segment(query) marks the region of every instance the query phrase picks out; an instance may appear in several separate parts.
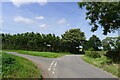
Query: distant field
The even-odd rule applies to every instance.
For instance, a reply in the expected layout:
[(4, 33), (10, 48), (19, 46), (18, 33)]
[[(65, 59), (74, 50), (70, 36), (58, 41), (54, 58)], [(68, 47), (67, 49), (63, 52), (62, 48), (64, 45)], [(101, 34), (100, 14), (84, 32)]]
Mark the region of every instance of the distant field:
[(41, 78), (41, 74), (39, 69), (38, 71), (38, 68), (30, 61), (24, 58), (10, 54), (2, 52), (0, 54), (2, 54), (2, 78)]
[(72, 53), (61, 53), (47, 52), (42, 52), (34, 51), (30, 51), (16, 50), (2, 50), (4, 51), (8, 51), (17, 52), (21, 54), (25, 54), (29, 55), (38, 56), (49, 58), (57, 58), (63, 56), (67, 54), (68, 55)]

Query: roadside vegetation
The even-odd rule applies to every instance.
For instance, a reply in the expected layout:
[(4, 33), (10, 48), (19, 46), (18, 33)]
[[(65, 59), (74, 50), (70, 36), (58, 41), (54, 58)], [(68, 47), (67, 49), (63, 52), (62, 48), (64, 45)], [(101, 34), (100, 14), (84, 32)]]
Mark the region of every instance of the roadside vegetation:
[(80, 29), (71, 29), (65, 32), (65, 33), (61, 35), (62, 37), (61, 39), (60, 37), (55, 35), (56, 34), (43, 34), (31, 32), (28, 32), (20, 34), (4, 34), (3, 32), (2, 37), (2, 49), (15, 50), (19, 50), (32, 51), (47, 52), (56, 52), (59, 53), (57, 52), (61, 53), (64, 52), (76, 54), (74, 53), (80, 53), (79, 48), (80, 44), (81, 46), (85, 39), (84, 31), (83, 33)]
[[(50, 58), (55, 58), (60, 57), (66, 54), (80, 54), (85, 53), (85, 56), (82, 57), (82, 59), (89, 63), (94, 65), (107, 71), (119, 77), (120, 77), (119, 67), (120, 61), (120, 36), (118, 37), (107, 37), (101, 41), (97, 35), (92, 35), (87, 41), (85, 34), (85, 32), (83, 32), (79, 29), (70, 29), (60, 36), (56, 36), (55, 34), (43, 34), (31, 32), (29, 32), (18, 34), (7, 34), (3, 33), (1, 34), (2, 40), (2, 49), (5, 49), (5, 51), (12, 51), (17, 52), (21, 54), (24, 54), (36, 56), (40, 56)], [(86, 9), (86, 19), (90, 20), (89, 21), (89, 24), (93, 26), (91, 29), (93, 32), (97, 30), (98, 30), (99, 26), (103, 28), (103, 34), (106, 35), (109, 33), (114, 32), (118, 29), (120, 28), (120, 3), (118, 2), (112, 2), (114, 3), (108, 2), (104, 3), (90, 2), (78, 2), (79, 7), (82, 9), (82, 8)], [(36, 71), (37, 69), (32, 63), (27, 60), (23, 58), (4, 53), (3, 56), (3, 61), (6, 61), (2, 63), (3, 65), (3, 77), (39, 77), (41, 76), (37, 74), (40, 73)], [(35, 72), (31, 72), (31, 70), (33, 71)], [(19, 74), (19, 75), (17, 74), (18, 72)]]
[(41, 74), (39, 69), (38, 71), (38, 68), (30, 61), (24, 58), (10, 54), (2, 52), (0, 54), (2, 54), (2, 78), (41, 78)]
[[(88, 41), (85, 42), (85, 46), (84, 49), (87, 49), (87, 52), (85, 52), (85, 56), (82, 57), (82, 59), (89, 63), (101, 68), (105, 70), (106, 71), (110, 72), (118, 77), (120, 77), (120, 40), (120, 36), (118, 35), (119, 36), (119, 37), (107, 37), (101, 41), (96, 37), (95, 36), (91, 37)], [(120, 21), (120, 16), (118, 14), (120, 13), (120, 9), (119, 6), (120, 6), (119, 2), (112, 2), (114, 3), (108, 2), (104, 3), (104, 2), (99, 3), (95, 2), (78, 2), (78, 4), (80, 8), (80, 9), (85, 8), (86, 10), (86, 19), (89, 20), (89, 24), (92, 25), (91, 30), (92, 32), (97, 31), (99, 27), (102, 27), (103, 31), (103, 34), (106, 35), (112, 32), (116, 32), (114, 31), (118, 30), (118, 33), (119, 35), (120, 31), (120, 23), (119, 19)], [(101, 50), (103, 51), (107, 51), (105, 52), (95, 52), (99, 50), (96, 49), (100, 49), (97, 47), (102, 47)]]
[(61, 53), (47, 52), (42, 52), (34, 51), (30, 51), (16, 50), (3, 50), (1, 51), (6, 51), (17, 52), (21, 54), (23, 54), (35, 56), (39, 56), (49, 58), (57, 58), (62, 56), (72, 54), (70, 53)]
[[(120, 78), (120, 71), (119, 73), (120, 62), (119, 57), (120, 59), (120, 55), (114, 56), (112, 55), (115, 55), (117, 52), (119, 55), (119, 51), (116, 52), (111, 54), (109, 53), (97, 51), (86, 51), (85, 54), (85, 56), (80, 57), (85, 61), (91, 64), (93, 64), (93, 65), (103, 69), (104, 70), (111, 73), (116, 76)], [(112, 56), (112, 58), (106, 55), (108, 55), (108, 54)]]
[[(95, 35), (93, 35), (88, 39), (90, 40), (86, 40), (86, 38), (84, 32), (80, 31), (80, 29), (71, 29), (67, 31), (62, 35), (61, 34), (62, 38), (61, 38), (57, 36), (54, 35), (56, 34), (45, 34), (35, 33), (31, 32), (31, 33), (26, 32), (28, 33), (16, 34), (13, 35), (9, 34), (2, 34), (2, 49), (11, 50), (20, 50), (31, 51), (48, 52), (65, 53), (63, 52), (68, 53), (77, 54), (77, 53), (79, 54), (84, 53), (80, 51), (81, 48), (88, 51), (106, 51), (114, 49), (116, 49), (114, 50), (118, 49), (120, 42), (119, 43), (120, 37), (108, 37), (102, 40), (98, 39), (100, 38)], [(101, 48), (102, 47), (104, 48)]]

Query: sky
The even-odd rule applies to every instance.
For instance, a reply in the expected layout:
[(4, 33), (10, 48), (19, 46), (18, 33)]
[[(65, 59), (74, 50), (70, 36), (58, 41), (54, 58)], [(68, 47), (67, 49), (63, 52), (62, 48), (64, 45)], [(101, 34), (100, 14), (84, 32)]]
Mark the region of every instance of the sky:
[(61, 36), (66, 31), (70, 29), (73, 29), (78, 28), (83, 32), (85, 32), (86, 39), (88, 39), (93, 35), (97, 35), (101, 40), (107, 37), (116, 37), (118, 36), (118, 32), (108, 34), (107, 36), (103, 35), (102, 32), (103, 29), (101, 27), (95, 32), (94, 33), (90, 31), (92, 26), (89, 25), (89, 20), (87, 20), (85, 19), (86, 15), (86, 11), (85, 8), (81, 9), (79, 7), (77, 3), (78, 2), (46, 2), (42, 3), (38, 2), (34, 3), (30, 2), (32, 3), (24, 2), (20, 3), (10, 2), (2, 2), (0, 6), (2, 9), (0, 8), (2, 11), (2, 15), (0, 15), (0, 23), (2, 23), (2, 32), (5, 33), (15, 34), (19, 33), (32, 32), (36, 32), (44, 34), (54, 33), (55, 34), (58, 36)]

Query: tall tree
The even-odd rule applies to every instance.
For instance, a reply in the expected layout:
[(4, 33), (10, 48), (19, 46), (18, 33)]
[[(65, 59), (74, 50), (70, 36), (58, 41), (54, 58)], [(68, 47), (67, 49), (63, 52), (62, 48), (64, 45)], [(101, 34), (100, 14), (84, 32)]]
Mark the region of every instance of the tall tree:
[(49, 51), (56, 52), (60, 52), (61, 48), (60, 50), (61, 46), (61, 39), (57, 36), (54, 35), (56, 34), (42, 34), (31, 32), (29, 33), (28, 31), (27, 33), (17, 34), (12, 35), (10, 34), (2, 34), (2, 49), (7, 49), (22, 50), (26, 50), (41, 51)]
[(82, 45), (84, 40), (85, 40), (85, 37), (84, 32), (81, 32), (80, 29), (71, 29), (67, 31), (62, 35), (60, 36), (62, 36), (62, 40), (64, 44), (64, 45), (68, 50), (68, 51), (72, 53), (76, 53), (79, 52), (79, 46), (81, 46)]
[(85, 40), (84, 44), (83, 45), (83, 49), (86, 50), (93, 50), (93, 48), (91, 48), (91, 43), (90, 45), (89, 40)]
[(95, 35), (92, 35), (94, 36), (90, 37), (89, 42), (89, 47), (96, 51), (100, 49), (98, 48), (102, 46), (100, 39)]
[(120, 2), (78, 2), (79, 7), (81, 8), (85, 7), (87, 11), (86, 14), (86, 19), (89, 19), (90, 21), (90, 25), (94, 25), (93, 26), (91, 29), (92, 32), (93, 30), (93, 32), (97, 30), (100, 24), (102, 28), (103, 26), (103, 34), (105, 34), (113, 32), (119, 28), (120, 28)]

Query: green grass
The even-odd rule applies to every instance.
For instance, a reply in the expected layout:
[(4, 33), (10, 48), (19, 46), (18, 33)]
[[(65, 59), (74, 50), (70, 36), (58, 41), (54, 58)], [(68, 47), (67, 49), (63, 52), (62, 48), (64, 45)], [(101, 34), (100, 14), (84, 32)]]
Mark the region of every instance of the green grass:
[(70, 53), (61, 53), (47, 52), (42, 52), (34, 51), (30, 51), (16, 50), (2, 50), (5, 51), (17, 52), (21, 54), (25, 54), (35, 56), (39, 56), (49, 58), (57, 58), (62, 56), (72, 54)]
[(57, 58), (63, 56), (62, 54), (49, 52), (41, 52), (29, 51), (18, 51), (18, 53), (23, 54), (31, 55), (35, 56), (39, 56), (49, 58)]
[(2, 78), (41, 78), (41, 74), (37, 67), (30, 61), (24, 58), (10, 54), (2, 52), (1, 55), (2, 53)]
[(120, 74), (118, 70), (119, 68), (118, 69), (118, 64), (116, 63), (117, 64), (113, 63), (109, 63), (112, 61), (106, 58), (108, 57), (103, 56), (100, 58), (93, 58), (86, 56), (82, 56), (81, 58), (85, 61), (91, 64), (93, 64), (93, 65), (103, 69), (104, 70), (111, 73), (116, 76), (120, 78)]

